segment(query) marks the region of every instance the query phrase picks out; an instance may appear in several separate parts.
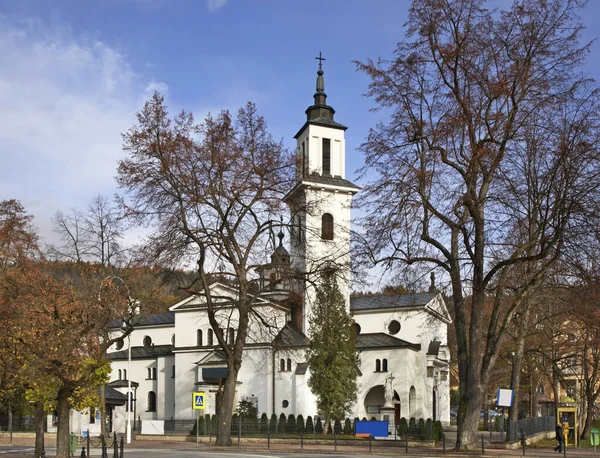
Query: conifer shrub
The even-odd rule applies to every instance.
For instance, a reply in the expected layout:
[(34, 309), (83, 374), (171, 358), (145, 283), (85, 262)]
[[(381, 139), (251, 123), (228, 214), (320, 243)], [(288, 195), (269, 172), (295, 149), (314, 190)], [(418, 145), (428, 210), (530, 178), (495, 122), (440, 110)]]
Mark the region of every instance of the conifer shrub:
[(308, 416), (306, 421), (305, 432), (308, 434), (313, 434), (314, 432), (314, 427), (313, 420), (311, 416)]
[(346, 418), (344, 422), (343, 434), (346, 435), (352, 435), (353, 431), (352, 424), (351, 420), (348, 418)]
[(425, 434), (425, 420), (422, 418), (421, 417), (418, 421), (417, 426), (417, 435), (422, 436)]
[(296, 432), (299, 433), (303, 432), (305, 427), (305, 424), (304, 419), (302, 414), (300, 414), (296, 419)]
[(433, 423), (432, 421), (429, 417), (425, 422), (424, 431), (425, 439), (428, 440), (433, 440)]
[(320, 434), (324, 433), (323, 432), (323, 426), (320, 417), (317, 417), (317, 420), (315, 426), (315, 433)]
[(274, 412), (271, 416), (269, 424), (269, 429), (270, 433), (276, 433), (277, 431), (277, 416)]
[(267, 433), (269, 425), (269, 422), (267, 414), (263, 412), (260, 419), (259, 432), (262, 433)]
[(277, 427), (277, 432), (278, 434), (282, 434), (286, 432), (286, 417), (284, 413), (281, 413), (279, 417), (279, 419)]
[(398, 431), (399, 436), (404, 437), (406, 437), (408, 432), (408, 423), (405, 417), (401, 417), (401, 418), (399, 422), (397, 433)]
[(408, 427), (408, 433), (409, 435), (413, 435), (417, 434), (417, 423), (415, 417), (411, 417), (409, 420)]
[(295, 414), (289, 414), (287, 418), (286, 427), (286, 432), (291, 433), (295, 432), (296, 430), (296, 419), (294, 415)]
[(338, 419), (336, 419), (334, 423), (334, 433), (338, 435), (342, 434), (342, 430), (343, 432), (341, 421)]
[(437, 420), (433, 423), (433, 428), (434, 432), (433, 435), (433, 439), (436, 441), (441, 441), (443, 438), (444, 430), (443, 432), (443, 427), (441, 423), (441, 421)]

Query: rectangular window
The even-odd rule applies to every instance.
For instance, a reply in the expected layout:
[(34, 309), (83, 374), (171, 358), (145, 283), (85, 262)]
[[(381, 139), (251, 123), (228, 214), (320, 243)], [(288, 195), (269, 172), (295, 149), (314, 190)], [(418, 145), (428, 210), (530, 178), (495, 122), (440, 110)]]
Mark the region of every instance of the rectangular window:
[(322, 138), (322, 174), (331, 174), (331, 143), (330, 139)]
[(307, 172), (306, 155), (305, 144), (304, 140), (301, 145), (302, 159), (302, 176), (306, 176)]

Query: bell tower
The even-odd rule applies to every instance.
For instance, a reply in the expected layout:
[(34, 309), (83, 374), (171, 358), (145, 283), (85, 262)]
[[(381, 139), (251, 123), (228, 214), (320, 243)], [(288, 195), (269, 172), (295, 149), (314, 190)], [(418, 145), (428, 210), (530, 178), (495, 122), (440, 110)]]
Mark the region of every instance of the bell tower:
[(315, 102), (305, 110), (306, 121), (295, 136), (297, 142), (296, 153), (295, 186), (284, 198), (291, 211), (291, 266), (304, 277), (298, 284), (298, 294), (302, 299), (302, 332), (307, 333), (311, 306), (316, 296), (315, 287), (326, 272), (334, 271), (340, 290), (346, 299), (349, 308), (350, 253), (350, 210), (352, 197), (360, 189), (345, 178), (345, 140), (344, 135), (347, 127), (334, 120), (335, 110), (327, 104), (322, 63), (325, 59), (320, 54), (316, 83), (316, 91), (313, 96)]

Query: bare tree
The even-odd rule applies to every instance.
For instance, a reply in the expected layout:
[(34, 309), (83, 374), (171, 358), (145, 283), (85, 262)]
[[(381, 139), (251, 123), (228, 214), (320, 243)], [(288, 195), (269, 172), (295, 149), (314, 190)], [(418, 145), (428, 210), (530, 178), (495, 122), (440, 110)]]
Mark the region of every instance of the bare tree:
[[(162, 95), (155, 93), (138, 114), (138, 123), (123, 135), (124, 150), (130, 155), (119, 163), (117, 181), (128, 193), (131, 201), (123, 203), (132, 218), (155, 225), (156, 230), (149, 238), (146, 247), (151, 258), (162, 265), (173, 266), (196, 260), (198, 286), (194, 291), (206, 302), (209, 321), (219, 344), (225, 354), (228, 370), (219, 412), (217, 439), (219, 445), (231, 445), (230, 430), (236, 383), (251, 320), (256, 319), (265, 326), (269, 325), (268, 317), (261, 321), (260, 285), (254, 269), (264, 263), (268, 251), (273, 251), (272, 228), (280, 211), (281, 199), (290, 183), (291, 160), (280, 143), (275, 142), (268, 132), (264, 119), (257, 114), (256, 107), (250, 103), (240, 109), (235, 121), (227, 111), (217, 117), (207, 116), (202, 124), (196, 125), (191, 114), (183, 112), (173, 119), (169, 118)], [(223, 330), (221, 313), (228, 309), (238, 326), (233, 342)], [(228, 287), (234, 292), (226, 297), (212, 297), (211, 281), (228, 278)]]
[(122, 246), (123, 230), (122, 218), (117, 209), (105, 196), (97, 195), (90, 203), (85, 212), (73, 208), (67, 213), (59, 211), (53, 216), (52, 220), (54, 227), (54, 232), (58, 234), (61, 240), (61, 246), (49, 246), (49, 255), (58, 259), (76, 262), (94, 262), (104, 266), (110, 266), (119, 265), (124, 259), (124, 250)]
[[(598, 94), (594, 84), (578, 73), (589, 46), (579, 46), (582, 26), (578, 14), (585, 2), (576, 0), (516, 0), (510, 9), (501, 12), (487, 11), (484, 0), (414, 0), (410, 9), (406, 40), (398, 44), (393, 61), (357, 63), (372, 79), (368, 95), (390, 113), (390, 120), (372, 129), (362, 149), (366, 157), (365, 171), (375, 169), (380, 176), (363, 193), (363, 205), (367, 212), (366, 254), (375, 262), (427, 263), (444, 273), (448, 281), (455, 325), (460, 385), (457, 449), (474, 448), (482, 397), (514, 314), (525, 306), (528, 289), (538, 284), (564, 247), (566, 234), (591, 214), (598, 201)], [(506, 278), (518, 264), (528, 264), (528, 274), (515, 294), (504, 287)], [(486, 302), (491, 301), (491, 315), (483, 313)], [(509, 291), (513, 298), (507, 306), (505, 299)]]

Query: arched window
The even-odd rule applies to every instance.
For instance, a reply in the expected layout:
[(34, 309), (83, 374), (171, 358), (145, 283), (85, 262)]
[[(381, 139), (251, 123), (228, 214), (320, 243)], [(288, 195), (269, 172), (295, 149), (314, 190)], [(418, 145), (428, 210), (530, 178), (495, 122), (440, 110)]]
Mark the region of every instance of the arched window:
[(280, 361), (280, 370), (281, 372), (285, 371), (285, 360), (282, 358)]
[(120, 368), (118, 371), (118, 380), (122, 380), (122, 372)]
[(322, 239), (327, 240), (333, 240), (334, 236), (334, 220), (332, 215), (328, 213), (322, 214), (322, 231), (321, 235)]
[(152, 377), (152, 372), (151, 368), (147, 368), (147, 379), (151, 379)]
[(152, 368), (152, 379), (155, 380), (157, 379), (157, 370), (156, 368)]
[(147, 407), (146, 411), (149, 412), (155, 412), (156, 410), (156, 393), (152, 391), (151, 390), (148, 394), (147, 403)]
[(292, 363), (290, 358), (288, 358), (287, 361), (287, 371), (291, 371), (292, 369)]
[(123, 380), (128, 380), (127, 377), (127, 370), (123, 370)]
[(213, 336), (214, 334), (212, 329), (209, 329), (208, 331), (207, 340), (207, 344), (208, 346), (212, 346), (213, 344)]
[(375, 371), (378, 372), (382, 371), (381, 370), (381, 363), (380, 359), (376, 359), (376, 367)]
[(175, 334), (173, 334), (171, 338), (171, 343), (174, 347), (175, 345)]
[(203, 344), (203, 340), (202, 331), (203, 330), (199, 329), (197, 331), (197, 346), (201, 347)]
[(383, 372), (387, 372), (388, 370), (388, 363), (387, 359), (383, 359), (382, 362), (382, 370)]
[(235, 331), (233, 328), (229, 328), (228, 331), (228, 344), (232, 346), (234, 345), (235, 337)]
[(116, 350), (121, 350), (124, 346), (124, 342), (121, 338), (121, 340), (118, 340), (115, 345)]

